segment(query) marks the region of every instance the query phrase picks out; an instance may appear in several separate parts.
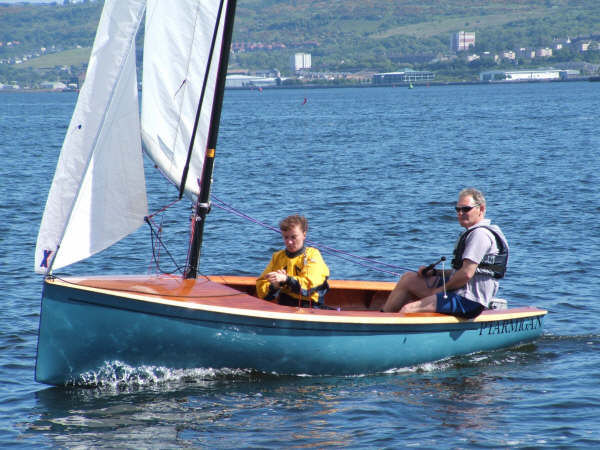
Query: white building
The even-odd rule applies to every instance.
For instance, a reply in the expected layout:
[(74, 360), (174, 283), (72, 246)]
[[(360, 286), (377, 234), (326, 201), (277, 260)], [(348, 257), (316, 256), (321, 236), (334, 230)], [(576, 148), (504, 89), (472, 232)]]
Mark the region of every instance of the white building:
[(591, 42), (589, 41), (583, 41), (578, 43), (577, 44), (577, 51), (581, 52), (585, 52), (589, 50), (590, 48)]
[(547, 48), (540, 48), (536, 49), (536, 54), (535, 52), (536, 57), (551, 57), (553, 53), (553, 51), (551, 48), (545, 47)]
[(245, 88), (249, 89), (256, 88), (271, 87), (276, 86), (278, 82), (276, 77), (253, 76), (245, 75), (229, 75), (226, 77), (225, 88), (238, 88), (236, 89)]
[(557, 80), (563, 80), (575, 75), (579, 75), (579, 71), (573, 70), (565, 70), (548, 68), (550, 69), (531, 70), (507, 71), (498, 70), (496, 71), (489, 71), (480, 73), (480, 81), (503, 81), (507, 82), (516, 81)]
[(311, 69), (311, 54), (307, 53), (295, 53), (291, 58), (291, 64), (292, 68), (295, 72), (307, 69)]
[(397, 72), (377, 73), (372, 76), (372, 83), (376, 85), (384, 85), (405, 84), (413, 82), (428, 81), (434, 80), (435, 74), (429, 71), (415, 71), (407, 68), (405, 71)]
[(467, 50), (471, 47), (475, 47), (475, 32), (470, 32), (460, 31), (451, 35), (451, 39), (450, 46), (451, 50), (456, 52), (459, 51), (463, 51)]
[(516, 54), (514, 51), (510, 50), (506, 51), (503, 51), (502, 53), (502, 57), (503, 59), (514, 60), (516, 59)]
[(67, 89), (67, 85), (62, 82), (54, 81), (48, 81), (40, 83), (40, 87), (42, 89), (61, 91)]

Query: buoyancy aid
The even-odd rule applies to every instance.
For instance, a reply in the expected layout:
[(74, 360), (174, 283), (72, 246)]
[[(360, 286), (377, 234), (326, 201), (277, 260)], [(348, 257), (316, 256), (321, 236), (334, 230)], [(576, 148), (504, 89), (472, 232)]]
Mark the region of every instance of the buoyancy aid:
[[(329, 290), (328, 280), (329, 276), (329, 270), (317, 248), (306, 247), (291, 255), (286, 249), (274, 253), (270, 262), (256, 282), (257, 293), (258, 297), (268, 300), (274, 299), (281, 293), (296, 299), (309, 299), (316, 303), (324, 303), (324, 296)], [(282, 284), (280, 288), (276, 288), (264, 278), (267, 273), (281, 269), (285, 269), (288, 276), (286, 282)]]
[(494, 278), (499, 279), (503, 278), (505, 274), (507, 266), (509, 254), (508, 246), (503, 236), (491, 226), (481, 225), (466, 230), (460, 237), (453, 252), (452, 266), (456, 271), (462, 267), (463, 260), (462, 256), (465, 250), (467, 237), (470, 233), (479, 228), (484, 228), (490, 231), (496, 239), (496, 243), (499, 251), (497, 255), (490, 254), (486, 254), (481, 261), (476, 269), (476, 273), (488, 275)]

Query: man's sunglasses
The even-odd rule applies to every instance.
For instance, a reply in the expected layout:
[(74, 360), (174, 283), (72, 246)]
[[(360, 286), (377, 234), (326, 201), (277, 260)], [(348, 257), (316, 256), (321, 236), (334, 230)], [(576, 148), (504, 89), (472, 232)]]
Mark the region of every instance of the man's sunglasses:
[(459, 213), (467, 213), (477, 206), (481, 206), (478, 204), (474, 204), (476, 205), (468, 206), (455, 207), (456, 212)]

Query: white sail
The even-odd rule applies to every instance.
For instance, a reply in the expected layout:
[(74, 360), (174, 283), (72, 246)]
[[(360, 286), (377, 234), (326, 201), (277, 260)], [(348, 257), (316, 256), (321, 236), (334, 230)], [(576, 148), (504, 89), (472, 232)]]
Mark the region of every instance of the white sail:
[[(186, 161), (192, 133), (209, 59), (210, 48), (220, 5), (220, 0), (183, 0), (177, 2), (177, 8), (170, 2), (159, 0), (148, 0), (145, 32), (142, 101), (142, 137), (145, 151), (170, 181), (179, 187)], [(209, 76), (203, 100), (203, 104), (185, 189), (187, 195), (194, 199), (199, 190), (198, 183), (202, 170), (215, 88), (225, 11), (227, 1), (223, 1), (222, 13), (209, 70)]]
[(139, 108), (135, 59), (135, 37), (144, 12), (146, 0), (106, 0), (98, 28), (86, 76), (61, 152), (39, 231), (35, 257), (35, 270), (44, 274), (49, 266), (57, 269), (86, 258), (106, 248), (134, 231), (142, 224), (147, 211), (147, 204), (140, 136)]

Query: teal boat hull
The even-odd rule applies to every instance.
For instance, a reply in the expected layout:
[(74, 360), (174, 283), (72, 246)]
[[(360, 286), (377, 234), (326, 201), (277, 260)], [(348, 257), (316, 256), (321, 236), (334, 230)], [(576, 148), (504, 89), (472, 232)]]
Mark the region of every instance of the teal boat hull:
[(207, 368), (251, 369), (282, 374), (343, 375), (375, 373), (441, 359), (452, 356), (507, 347), (536, 339), (542, 333), (545, 311), (532, 308), (510, 310), (474, 320), (459, 320), (446, 316), (424, 317), (402, 320), (395, 314), (346, 315), (342, 312), (329, 312), (325, 315), (313, 310), (292, 313), (262, 312), (245, 308), (225, 307), (149, 299), (141, 295), (128, 295), (107, 291), (77, 288), (65, 284), (46, 283), (42, 300), (36, 371), (36, 381), (53, 385), (77, 384), (82, 375), (96, 371), (107, 362), (118, 361), (133, 367), (150, 366), (178, 369)]

